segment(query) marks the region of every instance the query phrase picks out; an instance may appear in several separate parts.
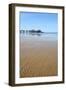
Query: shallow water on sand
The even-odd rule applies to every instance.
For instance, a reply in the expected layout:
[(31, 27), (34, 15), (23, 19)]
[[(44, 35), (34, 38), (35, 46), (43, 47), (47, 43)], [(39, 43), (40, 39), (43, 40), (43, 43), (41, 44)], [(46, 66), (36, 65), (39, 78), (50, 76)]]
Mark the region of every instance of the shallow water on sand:
[(56, 76), (57, 74), (57, 66), (58, 68), (57, 63), (58, 63), (57, 60), (57, 52), (58, 42), (58, 38), (57, 34), (45, 34), (47, 33), (43, 34), (45, 33), (32, 34), (20, 33), (20, 75), (21, 79), (23, 77), (32, 77), (47, 76)]

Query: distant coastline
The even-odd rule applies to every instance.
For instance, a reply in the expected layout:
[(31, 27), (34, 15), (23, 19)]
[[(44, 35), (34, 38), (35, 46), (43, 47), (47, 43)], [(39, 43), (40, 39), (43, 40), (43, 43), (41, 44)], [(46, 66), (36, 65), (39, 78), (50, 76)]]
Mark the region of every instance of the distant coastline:
[(32, 29), (33, 30), (20, 30), (20, 33), (39, 33), (50, 34), (57, 34), (59, 32), (44, 32), (41, 30), (40, 29), (36, 30)]

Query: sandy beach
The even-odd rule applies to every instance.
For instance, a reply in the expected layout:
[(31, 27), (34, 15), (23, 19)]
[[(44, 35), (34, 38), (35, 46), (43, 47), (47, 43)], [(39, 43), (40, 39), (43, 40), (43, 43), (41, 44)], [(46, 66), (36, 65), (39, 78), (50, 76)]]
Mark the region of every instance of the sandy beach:
[(56, 76), (57, 74), (57, 66), (58, 68), (57, 63), (58, 63), (57, 60), (57, 43), (58, 45), (57, 40), (53, 41), (54, 40), (45, 40), (37, 39), (36, 37), (32, 39), (31, 37), (30, 39), (26, 38), (27, 39), (23, 38), (21, 40), (21, 36), (20, 38), (20, 76), (21, 78), (24, 77), (22, 78), (27, 77), (33, 77), (48, 76)]

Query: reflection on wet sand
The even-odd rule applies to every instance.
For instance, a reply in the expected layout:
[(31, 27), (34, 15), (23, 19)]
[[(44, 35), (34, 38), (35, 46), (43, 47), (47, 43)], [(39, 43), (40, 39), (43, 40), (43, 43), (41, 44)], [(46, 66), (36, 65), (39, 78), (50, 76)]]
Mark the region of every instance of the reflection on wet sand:
[(20, 75), (21, 79), (23, 77), (32, 77), (47, 76), (56, 76), (57, 74), (57, 66), (58, 68), (57, 63), (58, 63), (57, 60), (57, 44), (58, 46), (57, 38), (57, 34), (52, 34), (42, 33), (38, 33), (34, 32), (34, 33), (29, 32), (31, 33), (25, 32), (27, 33), (23, 32), (20, 32)]

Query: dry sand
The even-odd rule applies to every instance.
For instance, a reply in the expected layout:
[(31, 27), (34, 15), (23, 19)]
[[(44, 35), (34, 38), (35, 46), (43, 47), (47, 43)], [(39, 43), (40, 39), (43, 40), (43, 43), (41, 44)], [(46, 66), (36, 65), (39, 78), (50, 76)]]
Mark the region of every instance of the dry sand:
[(47, 76), (56, 76), (57, 74), (57, 66), (58, 68), (57, 63), (57, 41), (53, 41), (47, 40), (48, 41), (43, 40), (45, 41), (39, 40), (33, 40), (29, 39), (31, 40), (25, 40), (21, 42), (20, 40), (20, 75), (21, 79), (23, 77), (32, 77)]

